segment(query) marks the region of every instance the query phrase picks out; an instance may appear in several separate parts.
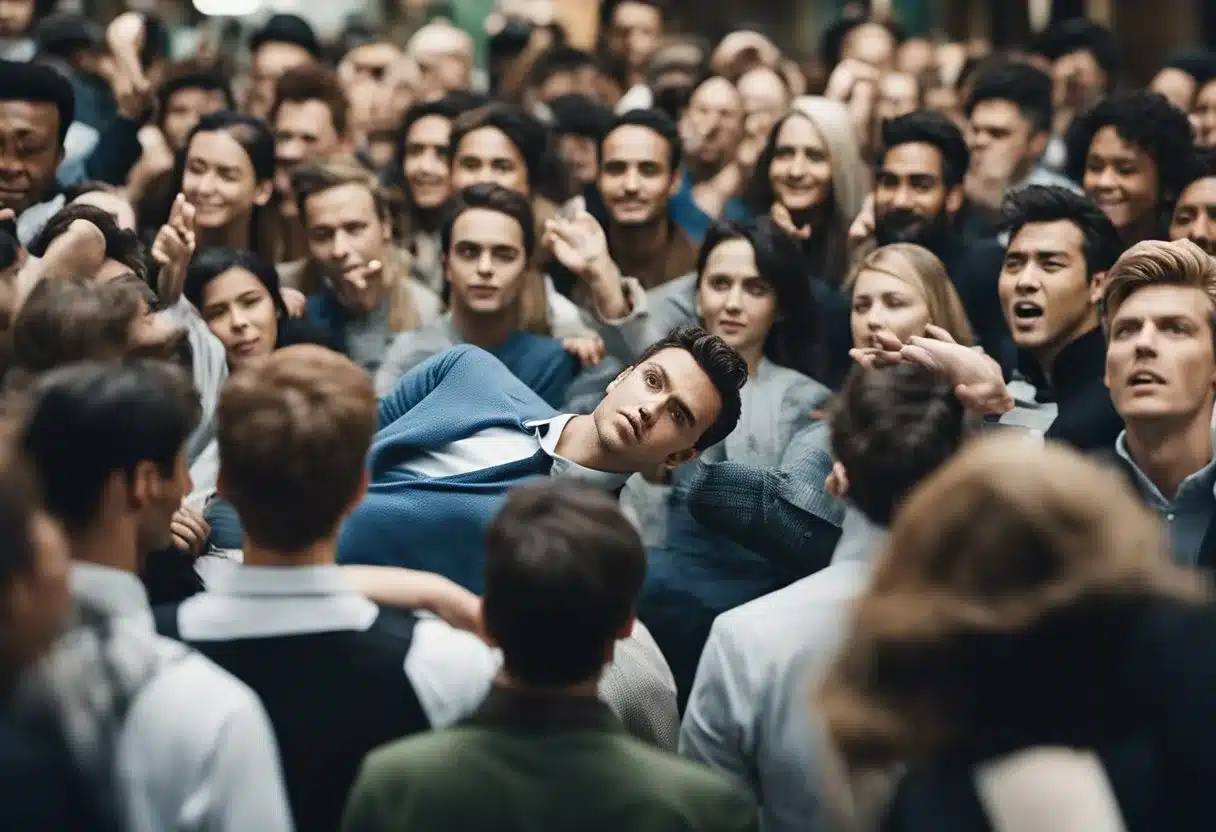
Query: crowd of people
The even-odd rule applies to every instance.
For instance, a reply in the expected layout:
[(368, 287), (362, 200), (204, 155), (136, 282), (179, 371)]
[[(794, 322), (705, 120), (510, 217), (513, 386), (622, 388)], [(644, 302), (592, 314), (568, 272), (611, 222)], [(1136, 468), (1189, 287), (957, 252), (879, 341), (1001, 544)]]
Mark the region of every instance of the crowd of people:
[(813, 67), (748, 26), (715, 41), (673, 31), (667, 0), (605, 0), (596, 52), (574, 48), (559, 25), (512, 18), (492, 40), (484, 73), (468, 33), (440, 18), (403, 37), (357, 26), (325, 44), (303, 18), (279, 13), (247, 35), (241, 57), (183, 38), (153, 14), (127, 11), (103, 27), (38, 0), (8, 0), (0, 5), (0, 822), (4, 830), (505, 830), (1009, 832), (1210, 829), (1216, 617), (1206, 579), (1216, 561), (1216, 52), (1183, 52), (1141, 89), (1123, 75), (1116, 35), (1084, 18), (1054, 23), (1015, 51), (909, 37), (896, 22), (853, 13), (827, 27)]

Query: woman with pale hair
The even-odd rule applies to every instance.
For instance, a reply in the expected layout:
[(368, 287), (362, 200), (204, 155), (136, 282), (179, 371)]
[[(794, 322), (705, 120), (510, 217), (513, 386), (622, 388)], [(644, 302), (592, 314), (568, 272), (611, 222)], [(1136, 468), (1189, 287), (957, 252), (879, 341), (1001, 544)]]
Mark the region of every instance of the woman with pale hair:
[[(1211, 829), (1210, 786), (1216, 782), (1216, 726), (1210, 706), (1216, 696), (1216, 615), (1199, 575), (1171, 564), (1162, 528), (1122, 477), (1064, 447), (1021, 436), (978, 439), (924, 483), (900, 508), (868, 589), (855, 607), (851, 632), (825, 678), (816, 705), (841, 764), (841, 828), (910, 832), (1032, 829), (1096, 832)], [(906, 767), (891, 802), (883, 780)]]

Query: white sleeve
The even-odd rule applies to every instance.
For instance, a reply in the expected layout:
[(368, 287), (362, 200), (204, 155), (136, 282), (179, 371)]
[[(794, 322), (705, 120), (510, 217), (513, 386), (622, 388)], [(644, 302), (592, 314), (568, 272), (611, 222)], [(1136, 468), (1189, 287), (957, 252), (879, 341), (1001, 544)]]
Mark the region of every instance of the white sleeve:
[(499, 655), (473, 635), (457, 630), (438, 618), (420, 616), (414, 630), (413, 641), (405, 660), (404, 670), (433, 728), (447, 727), (471, 714), (485, 698), (500, 665)]
[[(279, 752), (269, 720), (261, 704), (250, 692), (243, 706), (234, 709), (215, 738), (208, 780), (210, 788), (202, 792), (209, 798), (207, 811), (196, 825), (181, 827), (205, 829), (215, 832), (268, 832), (289, 831), (294, 828), (279, 759)], [(189, 814), (190, 806), (185, 806), (182, 814)]]

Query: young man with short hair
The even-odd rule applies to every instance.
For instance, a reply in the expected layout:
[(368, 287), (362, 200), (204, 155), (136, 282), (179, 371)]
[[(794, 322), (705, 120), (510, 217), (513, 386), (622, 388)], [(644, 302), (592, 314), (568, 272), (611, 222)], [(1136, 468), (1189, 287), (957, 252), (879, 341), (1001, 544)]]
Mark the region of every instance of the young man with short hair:
[(481, 588), (485, 529), (511, 487), (555, 475), (594, 483), (606, 491), (617, 491), (632, 473), (677, 467), (726, 437), (736, 426), (741, 408), (739, 391), (747, 376), (746, 364), (725, 342), (697, 327), (683, 327), (656, 343), (610, 383), (605, 397), (590, 415), (559, 414), (490, 354), (470, 345), (457, 346), (417, 367), (380, 401), (380, 428), (368, 458), (373, 483), (368, 495), (344, 525), (339, 548), (341, 562), (407, 566), (441, 574), (476, 592)]
[(1001, 421), (1044, 431), (1047, 438), (1061, 440), (1083, 450), (1109, 448), (1124, 426), (1101, 379), (1107, 346), (1099, 322), (1099, 306), (1106, 274), (1123, 249), (1117, 230), (1106, 214), (1087, 197), (1059, 187), (1030, 186), (1010, 196), (1003, 215), (1010, 238), (998, 284), (998, 292), (1013, 342), (1029, 357), (1021, 367), (1037, 388), (1050, 386), (1056, 405), (1056, 412), (1029, 404), (1017, 408)]
[(231, 376), (222, 396), (219, 413), (220, 492), (239, 513), (245, 533), (242, 564), (214, 574), (206, 593), (156, 613), (161, 633), (187, 642), (253, 688), (267, 709), (280, 746), (289, 796), (298, 830), (335, 830), (361, 759), (375, 747), (407, 735), (450, 724), (470, 711), (483, 696), (497, 667), (492, 655), (474, 636), (454, 630), (443, 621), (379, 608), (350, 587), (334, 563), (338, 527), (364, 496), (367, 485), (365, 460), (376, 426), (376, 402), (368, 376), (348, 359), (318, 346), (298, 346), (275, 351), (265, 362)]
[(242, 109), (249, 114), (261, 118), (267, 118), (274, 101), (276, 84), (283, 74), (295, 68), (317, 63), (322, 56), (321, 44), (309, 23), (295, 14), (274, 14), (250, 38), (249, 46), (251, 59), (250, 84)]
[(1196, 155), (1174, 209), (1169, 228), (1170, 240), (1189, 239), (1210, 255), (1216, 257), (1216, 151), (1199, 151)]
[(587, 489), (549, 483), (526, 486), (514, 491), (488, 529), (480, 626), (488, 639), (503, 651), (503, 667), (480, 710), (458, 727), (409, 739), (374, 752), (365, 762), (343, 819), (344, 832), (382, 832), (400, 828), (516, 831), (560, 828), (600, 830), (642, 829), (663, 832), (695, 828), (709, 832), (756, 829), (755, 808), (734, 786), (710, 773), (624, 737), (619, 722), (595, 696), (598, 680), (618, 641), (634, 627), (634, 607), (646, 570), (645, 550), (638, 535), (611, 498)]
[(560, 408), (575, 373), (575, 361), (555, 339), (522, 330), (521, 297), (536, 245), (531, 202), (520, 194), (496, 185), (483, 184), (467, 188), (456, 195), (446, 209), (440, 233), (445, 276), (449, 289), (449, 311), (431, 325), (396, 336), (376, 374), (376, 390), (381, 396), (391, 393), (403, 376), (431, 357), (459, 344), (472, 344), (489, 352), (546, 402)]
[[(168, 364), (132, 361), (122, 365), (78, 363), (49, 373), (36, 384), (21, 430), (22, 445), (36, 470), (48, 512), (65, 527), (74, 557), (72, 591), (80, 613), (70, 634), (56, 646), (37, 685), (49, 716), (70, 725), (68, 744), (107, 799), (117, 802), (121, 828), (159, 832), (190, 822), (215, 830), (288, 830), (292, 828), (279, 767), (278, 750), (265, 712), (253, 691), (201, 655), (156, 635), (147, 595), (138, 575), (148, 554), (171, 543), (171, 520), (191, 487), (185, 444), (199, 416), (198, 398), (186, 377)], [(121, 772), (119, 794), (108, 778), (112, 772)]]
[(660, 47), (670, 5), (664, 0), (609, 0), (600, 5), (600, 28), (603, 51), (623, 68), (627, 88), (644, 82), (651, 58)]
[(826, 754), (808, 706), (820, 670), (834, 655), (847, 626), (850, 607), (864, 589), (897, 507), (917, 485), (953, 455), (966, 437), (966, 415), (949, 381), (920, 366), (905, 365), (879, 369), (857, 369), (832, 405), (830, 446), (836, 467), (829, 481), (835, 494), (849, 501), (840, 539), (830, 566), (783, 589), (722, 614), (715, 621), (699, 665), (681, 730), (680, 753), (746, 785), (760, 806), (764, 829), (774, 832), (800, 832), (823, 813)]
[(52, 68), (36, 64), (0, 61), (0, 76), (5, 80), (0, 86), (0, 153), (3, 157), (0, 167), (0, 210), (7, 209), (14, 213), (17, 224), (18, 237), (23, 245), (28, 245), (46, 223), (64, 204), (63, 196), (54, 194), (57, 169), (64, 156), (64, 140), (75, 116), (75, 98), (70, 82)]
[(1216, 497), (1212, 496), (1216, 477), (1212, 432), (1213, 408), (1216, 388), (1216, 261), (1188, 240), (1167, 243), (1155, 241), (1141, 243), (1124, 253), (1107, 273), (1102, 317), (1108, 340), (1105, 364), (1105, 381), (1125, 427), (1113, 447), (1138, 493), (1160, 514), (1169, 531), (1176, 563), (1216, 570)]
[(371, 374), (375, 374), (396, 334), (431, 323), (438, 317), (442, 304), (436, 295), (409, 275), (408, 258), (394, 247), (388, 202), (374, 174), (352, 157), (335, 157), (304, 166), (295, 172), (291, 185), (307, 240), (308, 260), (298, 269), (285, 269), (282, 277), (311, 292), (307, 305), (307, 318), (330, 332), (335, 345)]

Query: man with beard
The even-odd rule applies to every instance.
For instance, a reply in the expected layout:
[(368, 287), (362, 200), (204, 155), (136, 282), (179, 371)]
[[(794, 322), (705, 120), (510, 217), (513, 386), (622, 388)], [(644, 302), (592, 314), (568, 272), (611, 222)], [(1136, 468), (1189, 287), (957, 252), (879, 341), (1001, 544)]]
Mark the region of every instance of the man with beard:
[(873, 203), (873, 242), (880, 246), (898, 242), (915, 243), (928, 249), (941, 259), (956, 287), (980, 344), (1009, 371), (1014, 363), (1014, 353), (996, 292), (996, 281), (1001, 269), (1002, 251), (996, 240), (982, 240), (969, 245), (964, 243), (958, 221), (965, 204), (963, 181), (969, 167), (970, 155), (962, 132), (946, 115), (922, 110), (885, 122), (882, 128), (882, 148), (876, 169)]
[(1206, 151), (1197, 153), (1193, 163), (1192, 170), (1176, 204), (1170, 223), (1169, 234), (1171, 240), (1189, 239), (1210, 255), (1216, 257), (1216, 152)]
[(686, 233), (669, 218), (669, 200), (680, 190), (681, 142), (676, 124), (660, 110), (633, 110), (619, 117), (601, 144), (598, 188), (606, 205), (609, 219), (606, 228), (610, 254), (624, 274), (634, 277), (648, 290), (695, 270), (698, 251)]

